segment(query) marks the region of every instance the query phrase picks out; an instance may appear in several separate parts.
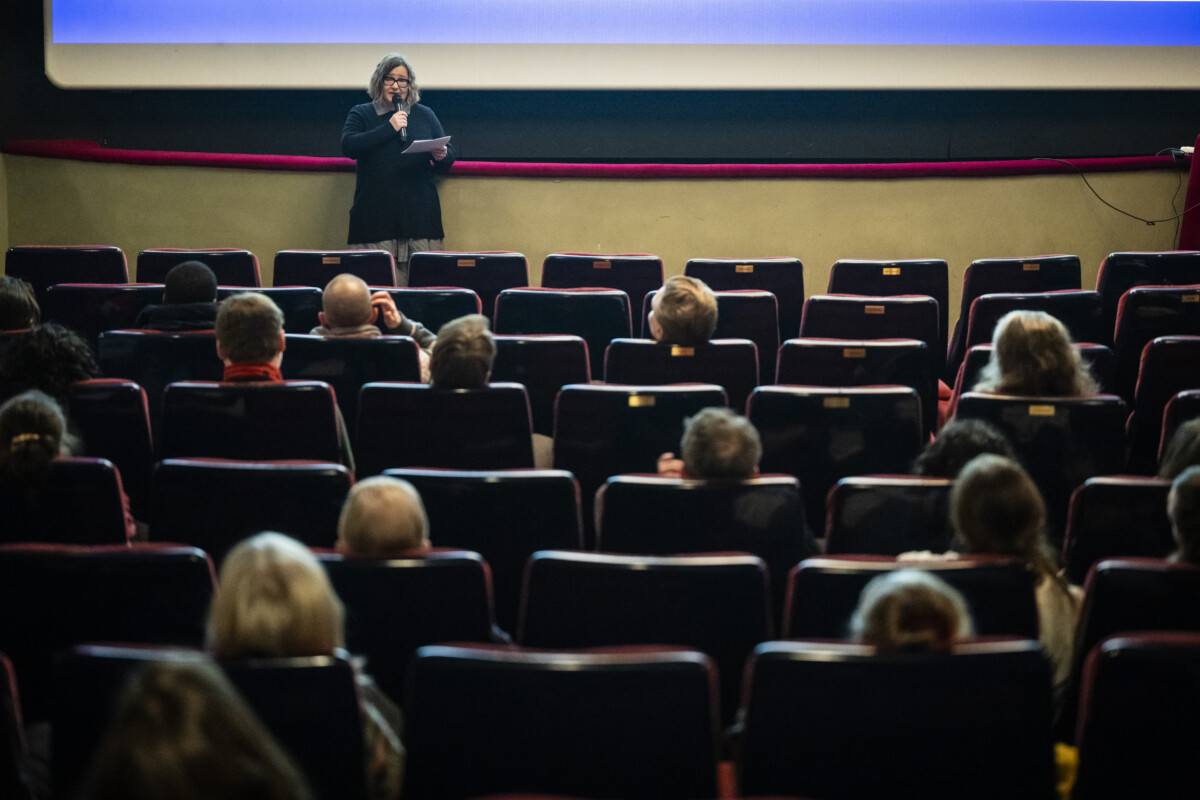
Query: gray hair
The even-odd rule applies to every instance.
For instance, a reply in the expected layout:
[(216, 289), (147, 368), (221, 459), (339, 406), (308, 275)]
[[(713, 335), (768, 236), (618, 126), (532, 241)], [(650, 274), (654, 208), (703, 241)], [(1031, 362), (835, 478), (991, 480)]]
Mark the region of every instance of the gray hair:
[(367, 92), (373, 100), (379, 100), (383, 95), (383, 80), (393, 70), (401, 66), (405, 67), (408, 72), (409, 80), (409, 89), (404, 108), (410, 108), (420, 101), (420, 91), (414, 70), (402, 55), (393, 52), (385, 55), (376, 67), (367, 86)]

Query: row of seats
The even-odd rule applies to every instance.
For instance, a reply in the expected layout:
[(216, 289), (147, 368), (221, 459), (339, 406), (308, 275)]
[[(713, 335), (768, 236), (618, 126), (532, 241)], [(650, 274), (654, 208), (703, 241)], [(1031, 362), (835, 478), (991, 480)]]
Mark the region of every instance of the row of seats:
[[(375, 381), (368, 368), (388, 369), (387, 360), (357, 362), (347, 356), (349, 350), (385, 352), (408, 364), (410, 380), (416, 377), (415, 345), (409, 340), (326, 340), (291, 336), (283, 371), (291, 380), (281, 384), (221, 384), (211, 334), (155, 334), (108, 332), (101, 349), (104, 373), (139, 377), (149, 391), (129, 380), (99, 379), (76, 384), (69, 404), (90, 456), (107, 458), (117, 465), (138, 508), (143, 505), (154, 460), (179, 457), (339, 459), (335, 402), (346, 419), (361, 477), (395, 467), (494, 469), (532, 467), (530, 432), (553, 434), (555, 464), (576, 474), (586, 497), (611, 475), (649, 471), (660, 453), (677, 450), (684, 418), (705, 407), (728, 405), (728, 395), (720, 386), (708, 384), (557, 384), (567, 371), (553, 369), (536, 339), (501, 340), (502, 352), (511, 343), (524, 370), (502, 375), (524, 383), (495, 383), (481, 390), (442, 391), (421, 384)], [(798, 476), (813, 529), (822, 529), (825, 494), (839, 478), (855, 475), (908, 472), (928, 433), (921, 398), (913, 388), (897, 385), (855, 387), (783, 385), (754, 388), (745, 407), (763, 438), (762, 470)], [(1056, 539), (1061, 539), (1070, 494), (1089, 477), (1122, 473), (1126, 468), (1126, 406), (1118, 397), (1105, 395), (1072, 399), (1002, 397), (967, 392), (956, 403), (959, 417), (984, 419), (1003, 430), (1047, 498)], [(1135, 472), (1153, 472), (1161, 445), (1181, 421), (1195, 416), (1200, 391), (1163, 396), (1157, 424), (1142, 424), (1142, 407), (1134, 413), (1131, 427), (1148, 456)], [(1188, 349), (1200, 359), (1200, 337), (1176, 337), (1155, 343)], [(189, 362), (200, 365), (210, 382), (187, 380)], [(1164, 370), (1163, 381), (1186, 381), (1187, 369)], [(531, 379), (537, 371), (551, 376), (544, 384)], [(554, 337), (553, 346), (570, 345), (569, 337)]]
[[(600, 480), (608, 486), (598, 532), (585, 527), (579, 485), (572, 473), (562, 470), (468, 471), (406, 467), (385, 472), (413, 483), (424, 498), (435, 543), (481, 552), (492, 567), (498, 618), (504, 630), (516, 630), (522, 571), (530, 554), (545, 549), (584, 549), (661, 555), (702, 550), (743, 550), (763, 558), (769, 569), (777, 619), (788, 569), (805, 555), (805, 500), (798, 481), (792, 476), (770, 475), (746, 481), (711, 485), (626, 474)], [(344, 466), (322, 462), (261, 462), (177, 457), (156, 464), (150, 483), (146, 513), (151, 539), (197, 545), (219, 560), (238, 541), (261, 530), (281, 530), (314, 547), (332, 547), (340, 511), (353, 480)], [(832, 555), (863, 554), (897, 555), (912, 550), (944, 551), (950, 547), (949, 500), (951, 480), (891, 475), (841, 477), (831, 489), (813, 530), (826, 536), (826, 552)], [(1175, 549), (1165, 510), (1169, 481), (1125, 476), (1102, 476), (1089, 479), (1074, 493), (1064, 531), (1063, 558), (1069, 580), (1080, 584), (1096, 561), (1119, 556), (1164, 557)], [(10, 536), (73, 543), (118, 543), (126, 538), (116, 473), (109, 461), (71, 458), (56, 464), (50, 475), (45, 502), (37, 525), (10, 516)], [(747, 507), (771, 512), (757, 516), (735, 513)]]
[[(829, 796), (827, 767), (843, 773), (850, 754), (872, 774), (853, 780), (842, 774), (844, 796), (955, 796), (985, 780), (971, 797), (1046, 797), (1050, 764), (1049, 679), (1037, 642), (996, 641), (992, 634), (1031, 638), (1037, 624), (1030, 575), (1014, 562), (996, 558), (928, 565), (963, 592), (975, 611), (982, 640), (960, 646), (954, 655), (873, 657), (865, 647), (831, 642), (772, 642), (761, 561), (743, 555), (638, 558), (565, 552), (539, 552), (529, 562), (517, 642), (535, 651), (489, 647), (491, 614), (487, 566), (476, 553), (442, 550), (424, 556), (375, 562), (320, 556), (347, 608), (348, 647), (366, 656), (382, 687), (404, 698), (412, 796), (471, 797), (490, 791), (523, 790), (594, 796), (713, 796), (711, 788), (657, 783), (631, 795), (594, 777), (560, 786), (486, 781), (532, 761), (563, 765), (573, 760), (537, 749), (550, 746), (533, 731), (554, 731), (590, 759), (610, 752), (606, 735), (667, 718), (675, 728), (641, 743), (707, 740), (742, 707), (742, 791)], [(14, 662), (25, 721), (54, 721), (54, 772), (67, 780), (78, 774), (105, 721), (121, 664), (93, 658), (164, 657), (84, 647), (52, 667), (53, 655), (90, 640), (198, 647), (213, 580), (212, 564), (201, 551), (164, 544), (102, 549), (10, 544), (0, 548), (0, 605), (23, 610), (0, 618), (0, 647)], [(1143, 758), (1156, 746), (1183, 755), (1199, 702), (1196, 653), (1147, 673), (1150, 659), (1197, 646), (1197, 635), (1131, 637), (1129, 631), (1199, 630), (1200, 568), (1143, 560), (1116, 560), (1098, 564), (1086, 584), (1074, 688), (1081, 693), (1082, 796), (1113, 796), (1084, 777), (1091, 769), (1123, 782), (1121, 796), (1191, 796), (1195, 777), (1186, 758)], [(819, 558), (804, 562), (792, 573), (785, 637), (839, 639), (862, 584), (881, 571), (909, 565), (891, 560)], [(620, 663), (629, 675), (644, 660), (673, 675), (650, 688), (635, 680), (613, 696), (590, 679), (562, 677)], [(290, 687), (292, 738), (330, 729), (297, 719), (332, 699), (314, 685), (301, 689), (282, 673), (267, 670), (262, 678)], [(650, 657), (627, 646), (658, 643), (697, 649), (684, 660), (703, 667), (687, 679), (660, 650)], [(1121, 674), (1139, 702), (1096, 708), (1098, 687)], [(698, 676), (703, 715), (670, 713), (669, 699)], [(900, 743), (908, 741), (932, 764), (955, 761), (954, 778), (947, 787), (945, 770), (905, 769), (918, 755)], [(502, 749), (507, 767), (486, 768), (488, 742)], [(1000, 760), (985, 770), (959, 763), (986, 753)], [(561, 648), (622, 647), (599, 658)], [(1087, 763), (1098, 736), (1111, 756)], [(309, 746), (300, 762), (308, 769), (323, 749)], [(478, 642), (467, 649), (426, 646), (449, 641)], [(675, 781), (698, 773), (676, 767), (665, 772)], [(1150, 787), (1192, 787), (1180, 794), (1151, 792)], [(743, 691), (741, 664), (753, 653)], [(97, 693), (97, 667), (109, 682)], [(1023, 734), (1008, 740), (1009, 725), (1017, 725)], [(1118, 657), (1134, 664), (1100, 666)], [(555, 682), (582, 681), (589, 689)]]
[[(738, 409), (753, 386), (775, 383), (811, 383), (843, 385), (895, 382), (913, 386), (921, 394), (929, 428), (936, 421), (936, 386), (943, 365), (936, 358), (936, 304), (924, 297), (813, 296), (804, 304), (805, 316), (799, 331), (805, 352), (790, 339), (781, 351), (774, 296), (764, 291), (718, 292), (719, 320), (715, 338), (721, 347), (684, 348), (659, 353), (651, 365), (628, 339), (633, 332), (648, 338), (649, 298), (644, 305), (640, 328), (630, 323), (628, 299), (618, 290), (568, 290), (508, 289), (499, 293), (494, 329), (504, 335), (578, 335), (587, 346), (588, 376), (618, 382), (645, 383), (643, 376), (665, 369), (686, 381), (718, 374)], [(1099, 319), (1098, 293), (1088, 292), (987, 295), (977, 299), (961, 364), (953, 374), (960, 391), (972, 386), (987, 356), (992, 330), (1001, 315), (1016, 308), (1044, 310), (1064, 321), (1082, 348), (1103, 389), (1121, 396), (1131, 407), (1137, 402), (1139, 373), (1148, 358), (1146, 349), (1160, 337), (1200, 335), (1200, 286), (1134, 288), (1123, 299), (1115, 349), (1095, 343), (1071, 309), (1087, 306), (1089, 319)], [(43, 318), (67, 324), (97, 346), (102, 332), (132, 326), (142, 307), (161, 300), (160, 285), (67, 284), (50, 287)], [(401, 311), (433, 329), (455, 317), (478, 312), (484, 305), (470, 289), (390, 289)], [(264, 289), (285, 312), (285, 331), (303, 334), (316, 327), (321, 293), (312, 287)], [(812, 353), (822, 339), (828, 354)], [(238, 289), (224, 286), (218, 294), (223, 297)], [(620, 342), (616, 353), (608, 354), (613, 342)], [(873, 345), (859, 344), (864, 340), (882, 340)]]
[[(1134, 287), (1194, 285), (1200, 283), (1200, 251), (1112, 253), (1100, 265), (1095, 292), (1082, 292), (1080, 258), (1066, 255), (976, 260), (965, 270), (959, 313), (953, 333), (949, 327), (948, 264), (941, 260), (839, 261), (831, 269), (827, 293), (875, 296), (928, 296), (935, 301), (932, 338), (921, 337), (938, 356), (939, 375), (951, 380), (970, 345), (990, 341), (990, 329), (1005, 310), (1028, 307), (1028, 303), (1051, 302), (1077, 341), (1117, 346), (1118, 354), (1130, 349), (1135, 363), (1140, 345), (1124, 343), (1116, 332), (1122, 298)], [(684, 273), (700, 278), (716, 290), (759, 290), (775, 294), (783, 339), (800, 330), (805, 300), (802, 262), (793, 258), (693, 259), (686, 264)], [(527, 259), (523, 254), (497, 251), (472, 253), (436, 252), (415, 254), (410, 263), (410, 286), (462, 286), (476, 291), (489, 318), (501, 290), (530, 285)], [(548, 288), (608, 287), (625, 291), (636, 310), (664, 280), (662, 259), (646, 254), (603, 255), (582, 253), (555, 253), (543, 260), (542, 286)], [(7, 252), (6, 272), (33, 282), (41, 301), (50, 285), (75, 282), (128, 283), (124, 254), (117, 248), (16, 247)], [(276, 254), (274, 286), (322, 286), (338, 272), (355, 272), (372, 285), (395, 286), (394, 263), (385, 251), (284, 251)], [(143, 282), (160, 282), (170, 266), (189, 258), (207, 258), (223, 285), (261, 286), (257, 259), (247, 251), (151, 250), (138, 255), (138, 279)], [(982, 297), (999, 293), (1022, 294), (1068, 291), (1071, 296), (1046, 302), (1026, 297), (993, 298), (976, 307)]]

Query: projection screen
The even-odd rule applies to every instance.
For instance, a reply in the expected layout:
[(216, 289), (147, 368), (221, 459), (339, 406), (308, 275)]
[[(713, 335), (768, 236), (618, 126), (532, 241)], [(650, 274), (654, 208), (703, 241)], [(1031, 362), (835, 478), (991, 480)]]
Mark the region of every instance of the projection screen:
[(564, 89), (1131, 88), (1200, 89), (1200, 0), (404, 0), (202, 0), (45, 0), (46, 72), (58, 86), (76, 88), (359, 88), (383, 53), (399, 50), (416, 65), (426, 85), (449, 89)]

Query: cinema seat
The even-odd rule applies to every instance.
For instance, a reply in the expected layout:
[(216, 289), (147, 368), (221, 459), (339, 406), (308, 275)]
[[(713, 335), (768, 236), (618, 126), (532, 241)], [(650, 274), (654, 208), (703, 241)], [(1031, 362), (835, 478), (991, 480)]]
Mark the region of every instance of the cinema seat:
[(312, 547), (334, 547), (339, 514), (353, 482), (353, 475), (341, 464), (316, 461), (247, 461), (199, 458), (170, 458), (160, 461), (154, 468), (152, 501), (149, 510), (149, 526), (156, 540), (185, 543), (205, 550), (219, 565), (227, 552), (244, 539), (264, 530), (282, 532)]
[(553, 253), (544, 258), (542, 266), (541, 287), (559, 289), (603, 287), (624, 291), (628, 296), (633, 307), (640, 308), (647, 293), (661, 287), (664, 282), (663, 262), (658, 256), (645, 254)]
[[(718, 320), (712, 339), (748, 339), (754, 342), (758, 350), (759, 368), (758, 384), (775, 383), (775, 354), (778, 350), (780, 342), (778, 304), (774, 295), (769, 292), (752, 290), (715, 291), (718, 310)], [(656, 290), (647, 294), (642, 307), (640, 330), (640, 338), (653, 339), (649, 329), (648, 317)]]
[(26, 725), (48, 719), (54, 697), (52, 663), (57, 652), (84, 642), (128, 642), (201, 648), (205, 634), (205, 620), (216, 581), (210, 559), (200, 550), (176, 545), (138, 543), (99, 547), (93, 546), (18, 544), (0, 546), (0, 608), (21, 610), (0, 615), (0, 651), (9, 655), (17, 671)]
[(1050, 681), (1039, 643), (1031, 640), (964, 642), (948, 653), (874, 653), (872, 648), (860, 644), (798, 641), (760, 644), (747, 668), (740, 761), (740, 790), (745, 797), (775, 794), (869, 800), (880, 798), (976, 798), (980, 800), (1052, 800), (1057, 797), (1050, 720)]
[(161, 303), (164, 287), (160, 284), (57, 284), (49, 288), (42, 309), (42, 321), (59, 323), (72, 329), (86, 340), (95, 350), (101, 333), (110, 330), (133, 328), (142, 309), (149, 305)]
[(1060, 736), (1067, 741), (1077, 734), (1076, 725), (1080, 701), (1084, 691), (1085, 662), (1092, 650), (1107, 637), (1135, 632), (1166, 631), (1200, 632), (1200, 567), (1149, 558), (1115, 558), (1100, 561), (1093, 565), (1084, 584), (1084, 596), (1077, 628), (1071, 678), (1060, 722)]
[(863, 555), (842, 555), (806, 559), (790, 573), (782, 629), (784, 638), (850, 639), (849, 624), (863, 588), (873, 577), (905, 569), (919, 569), (932, 572), (963, 593), (971, 610), (977, 635), (1000, 635), (1037, 639), (1039, 626), (1035, 592), (1036, 577), (1021, 559), (995, 556), (976, 555), (954, 559), (915, 562), (888, 557)]
[[(435, 540), (441, 545), (479, 552), (490, 567), (495, 597), (497, 623), (506, 631), (515, 634), (524, 569), (529, 556), (540, 550), (582, 549), (582, 531), (579, 487), (573, 475), (565, 470), (534, 470), (522, 469), (479, 471), (435, 469), (391, 469), (383, 474), (410, 481), (421, 495)], [(481, 520), (481, 509), (486, 509), (486, 521)]]
[(1026, 397), (968, 392), (959, 399), (956, 411), (957, 418), (979, 419), (994, 425), (1011, 443), (1018, 459), (1040, 490), (1046, 505), (1048, 537), (1056, 546), (1062, 543), (1071, 493), (1088, 478), (1123, 472), (1125, 452), (1124, 421), (1127, 415), (1125, 403), (1112, 394), (1071, 398), (1057, 397)]
[(1121, 475), (1089, 477), (1072, 495), (1063, 548), (1063, 560), (1067, 579), (1074, 584), (1082, 586), (1092, 566), (1102, 560), (1126, 557), (1164, 558), (1174, 551), (1175, 545), (1167, 515), (1166, 502), (1171, 481), (1152, 477)]
[(1096, 288), (1102, 299), (1104, 328), (1111, 339), (1115, 326), (1120, 299), (1127, 291), (1138, 286), (1192, 285), (1200, 283), (1200, 251), (1182, 251), (1140, 252), (1111, 252), (1102, 262), (1098, 271)]
[(576, 385), (563, 386), (555, 406), (554, 447), (554, 465), (572, 472), (580, 484), (586, 547), (594, 546), (594, 493), (612, 475), (650, 471), (662, 453), (678, 451), (685, 418), (707, 407), (726, 405), (725, 392), (719, 386), (708, 384), (662, 386)]
[[(953, 387), (950, 413), (952, 417), (959, 397), (966, 392), (972, 391), (989, 359), (992, 351), (992, 344), (981, 344), (970, 347), (960, 367)], [(1104, 393), (1115, 393), (1115, 362), (1112, 349), (1104, 345), (1084, 343), (1076, 345), (1084, 362)]]
[(713, 258), (690, 258), (684, 267), (684, 274), (702, 280), (715, 291), (754, 290), (771, 292), (777, 299), (781, 340), (798, 335), (805, 299), (804, 270), (802, 262), (798, 259), (789, 257), (770, 257), (743, 259)]
[(1200, 712), (1200, 634), (1159, 632), (1121, 635), (1106, 639), (1090, 652), (1085, 668), (1082, 716), (1079, 725), (1079, 766), (1072, 798), (1079, 800), (1119, 797), (1190, 797), (1200, 795), (1200, 779), (1190, 762), (1200, 743), (1200, 735), (1194, 723)]
[(349, 273), (362, 278), (369, 286), (397, 286), (395, 260), (387, 250), (280, 250), (275, 254), (272, 286), (276, 287), (295, 286), (309, 286), (321, 289), (338, 274)]
[(465, 798), (510, 791), (528, 791), (601, 798), (618, 797), (633, 800), (681, 800), (716, 797), (717, 727), (716, 681), (711, 660), (697, 651), (663, 646), (586, 651), (518, 651), (493, 647), (432, 646), (421, 648), (412, 664), (404, 707), (408, 749), (403, 796), (408, 800)]
[(1108, 335), (1102, 325), (1100, 295), (1095, 291), (1072, 290), (1061, 290), (1037, 293), (1002, 293), (986, 294), (976, 298), (971, 307), (965, 346), (969, 349), (977, 344), (991, 344), (997, 323), (1007, 313), (1018, 310), (1041, 311), (1059, 320), (1065, 326), (1073, 342), (1107, 344)]
[(306, 334), (319, 325), (318, 313), (322, 310), (322, 290), (309, 286), (283, 286), (252, 288), (218, 286), (218, 300), (222, 300), (234, 294), (251, 291), (267, 296), (280, 308), (284, 316), (284, 332)]
[(614, 338), (628, 338), (631, 334), (630, 298), (623, 291), (612, 289), (576, 289), (562, 290), (525, 288), (503, 290), (497, 298), (494, 333), (512, 335), (546, 334), (579, 336), (587, 342), (592, 376), (603, 376), (605, 349)]
[(479, 295), (470, 289), (451, 287), (412, 288), (408, 287), (369, 287), (374, 291), (382, 290), (389, 292), (399, 311), (408, 319), (419, 323), (436, 334), (442, 325), (465, 315), (483, 313), (483, 307)]
[(959, 316), (949, 340), (945, 374), (946, 381), (954, 377), (967, 349), (966, 336), (971, 307), (976, 298), (986, 294), (1001, 293), (1028, 293), (1082, 289), (1080, 257), (1072, 255), (1043, 255), (1020, 258), (989, 258), (973, 261), (964, 273)]
[(1153, 340), (1145, 346), (1142, 354), (1132, 408), (1127, 425), (1129, 448), (1129, 471), (1136, 474), (1148, 475), (1156, 472), (1162, 439), (1165, 410), (1171, 399), (1181, 392), (1200, 388), (1200, 336), (1163, 336)]
[(459, 287), (472, 290), (479, 296), (483, 314), (494, 322), (496, 298), (502, 290), (530, 285), (528, 263), (525, 255), (517, 252), (493, 251), (458, 252), (436, 251), (422, 251), (409, 256), (409, 287)]
[(607, 383), (639, 385), (706, 383), (719, 385), (725, 390), (730, 407), (739, 413), (744, 413), (749, 394), (759, 385), (758, 351), (753, 341), (746, 339), (715, 339), (693, 346), (661, 344), (652, 340), (618, 338), (611, 342), (606, 350), (604, 378)]
[(164, 390), (162, 431), (158, 447), (159, 458), (200, 457), (250, 460), (305, 459), (338, 463), (342, 457), (342, 438), (334, 393), (328, 384), (318, 381), (249, 382), (194, 382), (173, 382)]
[(720, 680), (723, 724), (731, 724), (738, 704), (744, 661), (757, 643), (770, 639), (774, 631), (768, 601), (766, 565), (759, 558), (743, 553), (719, 553), (669, 557), (586, 553), (547, 550), (533, 554), (526, 570), (518, 642), (525, 647), (555, 649), (668, 643), (698, 649), (714, 660)]
[(1122, 296), (1118, 309), (1115, 333), (1114, 353), (1116, 360), (1116, 390), (1128, 401), (1132, 401), (1144, 348), (1156, 338), (1170, 336), (1200, 336), (1200, 284), (1186, 286), (1143, 286), (1132, 289)]
[(102, 332), (99, 342), (98, 361), (102, 375), (134, 381), (146, 391), (152, 429), (156, 440), (161, 431), (163, 393), (169, 383), (188, 380), (215, 381), (223, 377), (223, 363), (216, 355), (215, 334), (211, 332), (170, 333), (139, 330), (122, 330)]
[(322, 800), (367, 796), (361, 698), (356, 676), (357, 670), (347, 653), (343, 651), (335, 655), (225, 661), (221, 665), (230, 681), (268, 730), (302, 770), (316, 797)]
[(519, 383), (525, 386), (529, 397), (534, 432), (548, 436), (553, 434), (554, 405), (559, 391), (564, 385), (589, 383), (592, 376), (587, 342), (578, 336), (545, 334), (511, 335), (494, 335), (496, 353), (491, 376), (495, 381)]
[(916, 339), (848, 339), (798, 338), (785, 341), (779, 350), (776, 363), (777, 383), (781, 385), (795, 385), (845, 387), (892, 384), (908, 386), (916, 390), (920, 399), (925, 434), (929, 434), (935, 429), (938, 413), (938, 379), (931, 367), (927, 344)]
[(936, 375), (942, 374), (944, 357), (939, 348), (938, 317), (939, 311), (937, 302), (929, 296), (905, 295), (874, 297), (851, 295), (815, 295), (806, 301), (804, 316), (798, 335), (802, 338), (837, 339), (916, 339), (925, 343), (931, 371)]
[(6, 252), (4, 273), (8, 276), (25, 280), (32, 285), (39, 305), (45, 304), (49, 287), (61, 283), (90, 283), (123, 284), (129, 282), (126, 258), (120, 248), (109, 246), (54, 246), (32, 245), (9, 248)]
[(767, 567), (773, 608), (780, 609), (789, 571), (803, 559), (816, 554), (816, 545), (806, 526), (801, 488), (792, 476), (768, 475), (742, 480), (685, 480), (642, 475), (615, 475), (605, 483), (596, 549), (606, 552), (651, 555), (668, 555), (731, 551), (747, 552), (761, 558)]
[(325, 337), (303, 334), (286, 334), (286, 350), (281, 367), (284, 378), (290, 380), (323, 381), (332, 387), (347, 430), (356, 431), (359, 392), (366, 383), (378, 381), (396, 381), (421, 382), (419, 347), (413, 339), (406, 336), (354, 337)]
[(358, 428), (355, 448), (358, 478), (377, 474), (388, 468), (412, 467), (467, 469), (533, 468), (532, 431), (528, 398), (524, 386), (510, 383), (493, 383), (481, 389), (437, 389), (424, 384), (373, 382), (363, 386), (359, 396)]
[(6, 482), (0, 485), (0, 507), (3, 511), (3, 524), (0, 528), (0, 542), (36, 542), (108, 545), (125, 544), (129, 536), (123, 506), (120, 474), (111, 462), (103, 458), (60, 457), (52, 463), (44, 485), (33, 500), (22, 487)]
[(69, 391), (70, 416), (81, 437), (82, 445), (80, 455), (108, 459), (119, 471), (123, 488), (129, 496), (134, 516), (144, 520), (150, 497), (150, 478), (155, 458), (149, 418), (148, 402), (145, 390), (135, 382), (114, 378), (99, 378), (76, 382)]
[(346, 610), (347, 646), (353, 653), (367, 657), (370, 673), (384, 693), (399, 703), (403, 701), (405, 680), (411, 660), (418, 647), (444, 642), (492, 642), (494, 637), (493, 599), (488, 565), (477, 552), (438, 547), (431, 552), (380, 559), (348, 558), (332, 553), (317, 554)]
[(1158, 461), (1161, 467), (1163, 457), (1177, 432), (1180, 425), (1190, 420), (1200, 416), (1200, 389), (1189, 389), (1178, 392), (1169, 399), (1163, 412), (1163, 419), (1158, 456)]
[(839, 479), (853, 475), (906, 473), (922, 447), (922, 421), (917, 391), (905, 386), (829, 387), (774, 386), (757, 388), (750, 398), (747, 415), (761, 435), (763, 452), (760, 466), (763, 472), (793, 475), (800, 479), (810, 530), (820, 531), (824, 529), (826, 495)]
[(949, 301), (948, 266), (946, 261), (934, 259), (876, 260), (840, 259), (832, 265), (826, 290), (826, 294), (846, 294), (872, 296), (917, 295), (929, 296), (937, 300), (939, 313), (939, 352), (945, 353), (949, 333), (948, 324)]
[(944, 552), (951, 549), (952, 530), (949, 519), (949, 496), (954, 482), (950, 479), (900, 475), (868, 475), (841, 478), (831, 489), (827, 499), (826, 542), (825, 552), (832, 554), (872, 554), (896, 556), (908, 551), (921, 550)]
[(174, 267), (183, 262), (196, 260), (202, 262), (213, 271), (220, 286), (261, 287), (261, 274), (257, 257), (248, 250), (232, 248), (201, 249), (157, 248), (144, 250), (138, 253), (136, 261), (136, 279), (143, 283), (164, 283), (167, 273)]

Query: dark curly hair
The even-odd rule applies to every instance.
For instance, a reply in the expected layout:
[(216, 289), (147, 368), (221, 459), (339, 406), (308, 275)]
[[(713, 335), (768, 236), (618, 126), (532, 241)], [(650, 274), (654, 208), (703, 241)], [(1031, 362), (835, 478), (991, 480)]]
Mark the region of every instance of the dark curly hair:
[(0, 330), (25, 330), (40, 321), (40, 310), (33, 288), (27, 281), (11, 276), (0, 276)]
[(977, 455), (989, 453), (1015, 459), (1015, 454), (1010, 443), (1000, 431), (985, 421), (973, 419), (954, 419), (944, 426), (933, 442), (929, 443), (913, 464), (913, 474), (924, 477), (955, 478), (964, 466)]
[(35, 326), (27, 333), (12, 339), (0, 360), (0, 380), (23, 387), (41, 390), (60, 403), (64, 403), (71, 387), (75, 382), (99, 376), (100, 371), (90, 348), (85, 340), (72, 330), (56, 323), (44, 323)]

